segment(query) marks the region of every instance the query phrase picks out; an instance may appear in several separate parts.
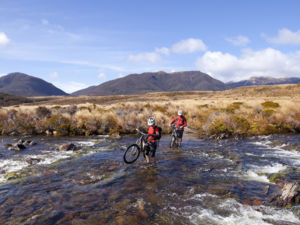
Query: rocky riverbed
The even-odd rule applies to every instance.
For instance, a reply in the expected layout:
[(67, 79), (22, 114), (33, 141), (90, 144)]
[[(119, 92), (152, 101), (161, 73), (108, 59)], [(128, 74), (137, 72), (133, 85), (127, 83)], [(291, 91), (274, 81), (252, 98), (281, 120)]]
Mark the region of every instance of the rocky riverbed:
[[(131, 165), (124, 164), (122, 156), (127, 145), (135, 142), (133, 136), (119, 140), (113, 140), (105, 136), (99, 136), (91, 138), (54, 138), (36, 137), (30, 139), (38, 144), (26, 147), (23, 151), (8, 150), (5, 144), (13, 144), (19, 140), (2, 136), (0, 146), (0, 224), (300, 224), (300, 206), (293, 202), (282, 207), (276, 204), (274, 198), (281, 190), (281, 186), (286, 182), (300, 182), (300, 135), (275, 135), (242, 139), (212, 140), (185, 137), (182, 149), (170, 150), (168, 146), (169, 137), (162, 137), (157, 155), (158, 162), (154, 165), (146, 165), (141, 155), (138, 161)], [(77, 147), (68, 151), (59, 150), (59, 146), (66, 143), (73, 143)]]

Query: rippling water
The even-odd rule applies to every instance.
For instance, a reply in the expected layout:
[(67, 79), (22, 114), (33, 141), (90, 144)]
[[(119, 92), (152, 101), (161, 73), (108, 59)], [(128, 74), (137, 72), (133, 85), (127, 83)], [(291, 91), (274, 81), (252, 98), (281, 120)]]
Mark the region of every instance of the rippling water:
[[(299, 180), (300, 174), (299, 166), (300, 162), (300, 135), (279, 135), (258, 137), (239, 140), (230, 140), (214, 141), (203, 139), (185, 138), (182, 149), (169, 150), (168, 146), (169, 137), (162, 138), (157, 154), (157, 164), (146, 165), (142, 156), (138, 161), (131, 165), (124, 164), (122, 157), (127, 145), (134, 143), (135, 138), (125, 138), (120, 141), (115, 141), (105, 137), (99, 137), (91, 139), (83, 138), (69, 138), (65, 139), (49, 138), (33, 138), (38, 144), (30, 147), (22, 152), (14, 152), (6, 150), (3, 144), (16, 142), (11, 138), (2, 138), (0, 145), (0, 224), (252, 224), (300, 224), (300, 206), (295, 206), (289, 209), (275, 208), (269, 205), (267, 200), (279, 189), (272, 181), (271, 177), (275, 174), (280, 174), (288, 180)], [(81, 146), (80, 150), (64, 152), (55, 150), (58, 145), (67, 142), (71, 142)], [(268, 185), (269, 191), (265, 191)]]

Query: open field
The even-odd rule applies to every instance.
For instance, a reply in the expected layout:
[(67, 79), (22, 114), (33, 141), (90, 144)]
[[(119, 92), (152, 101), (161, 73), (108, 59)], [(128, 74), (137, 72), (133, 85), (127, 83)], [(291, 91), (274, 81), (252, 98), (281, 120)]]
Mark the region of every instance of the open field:
[[(300, 133), (300, 84), (294, 85), (260, 86), (242, 87), (224, 91), (152, 93), (141, 95), (90, 97), (86, 96), (72, 97), (55, 97), (45, 98), (41, 97), (43, 101), (7, 107), (0, 109), (0, 129), (3, 135), (14, 133), (21, 134), (45, 134), (66, 135), (123, 134), (133, 133), (136, 127), (145, 127), (148, 116), (154, 116), (158, 124), (163, 127), (164, 132), (169, 132), (168, 124), (176, 115), (177, 109), (183, 109), (188, 120), (188, 126), (196, 130), (199, 135), (204, 136), (221, 135), (226, 137), (235, 136), (244, 136), (277, 133)], [(36, 101), (40, 98), (36, 97), (32, 100)]]

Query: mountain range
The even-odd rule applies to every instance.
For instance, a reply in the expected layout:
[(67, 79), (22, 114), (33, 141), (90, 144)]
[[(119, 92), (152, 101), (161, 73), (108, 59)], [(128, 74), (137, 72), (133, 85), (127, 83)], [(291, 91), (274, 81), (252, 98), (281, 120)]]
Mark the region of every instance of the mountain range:
[(54, 85), (39, 78), (22, 73), (15, 72), (17, 73), (11, 73), (7, 75), (0, 77), (0, 92), (1, 92), (14, 95), (25, 96), (46, 96), (63, 95), (67, 95), (67, 93), (56, 87)]
[[(142, 94), (149, 92), (161, 92), (184, 91), (219, 91), (242, 86), (263, 85), (288, 84), (293, 84), (300, 83), (300, 78), (293, 77), (289, 78), (254, 77), (249, 79), (236, 82), (232, 82), (224, 83), (215, 79), (208, 75), (199, 71), (187, 71), (168, 73), (162, 71), (158, 72), (148, 72), (140, 74), (131, 74), (124, 77), (102, 83), (102, 84), (77, 91), (71, 94), (76, 96), (80, 95), (95, 96), (120, 95)], [(69, 95), (52, 84), (41, 79), (22, 73), (10, 73), (10, 74), (0, 77), (0, 92), (13, 95), (26, 96), (42, 96)], [(4, 99), (15, 99), (16, 97), (0, 94)]]
[(141, 94), (149, 92), (161, 92), (184, 91), (217, 91), (226, 89), (226, 85), (222, 82), (213, 78), (206, 74), (199, 71), (191, 71), (168, 73), (162, 71), (158, 72), (150, 72), (139, 74), (132, 74), (125, 77), (109, 81), (101, 84), (97, 86), (92, 86), (88, 88), (72, 93), (72, 95), (89, 95), (93, 96), (116, 95)]
[(247, 80), (244, 80), (236, 82), (230, 82), (226, 83), (228, 89), (229, 89), (242, 86), (265, 85), (269, 85), (288, 84), (293, 84), (300, 83), (300, 78), (293, 77), (283, 78), (262, 77), (261, 77), (252, 77)]

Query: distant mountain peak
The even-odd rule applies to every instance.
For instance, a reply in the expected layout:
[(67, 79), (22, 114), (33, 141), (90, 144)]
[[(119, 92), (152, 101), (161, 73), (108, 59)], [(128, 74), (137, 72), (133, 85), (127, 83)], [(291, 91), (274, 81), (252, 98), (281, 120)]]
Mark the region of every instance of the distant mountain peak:
[(63, 95), (67, 95), (67, 93), (56, 87), (52, 84), (41, 79), (30, 75), (18, 72), (14, 72), (0, 77), (0, 92), (1, 92), (14, 95), (25, 96), (42, 96)]
[(287, 84), (293, 84), (300, 83), (300, 78), (292, 77), (280, 78), (276, 78), (264, 76), (253, 76), (255, 77), (251, 77), (247, 80), (243, 80), (236, 82), (235, 82), (232, 81), (225, 84), (229, 87), (227, 88), (233, 88), (243, 86), (263, 85), (268, 85)]

